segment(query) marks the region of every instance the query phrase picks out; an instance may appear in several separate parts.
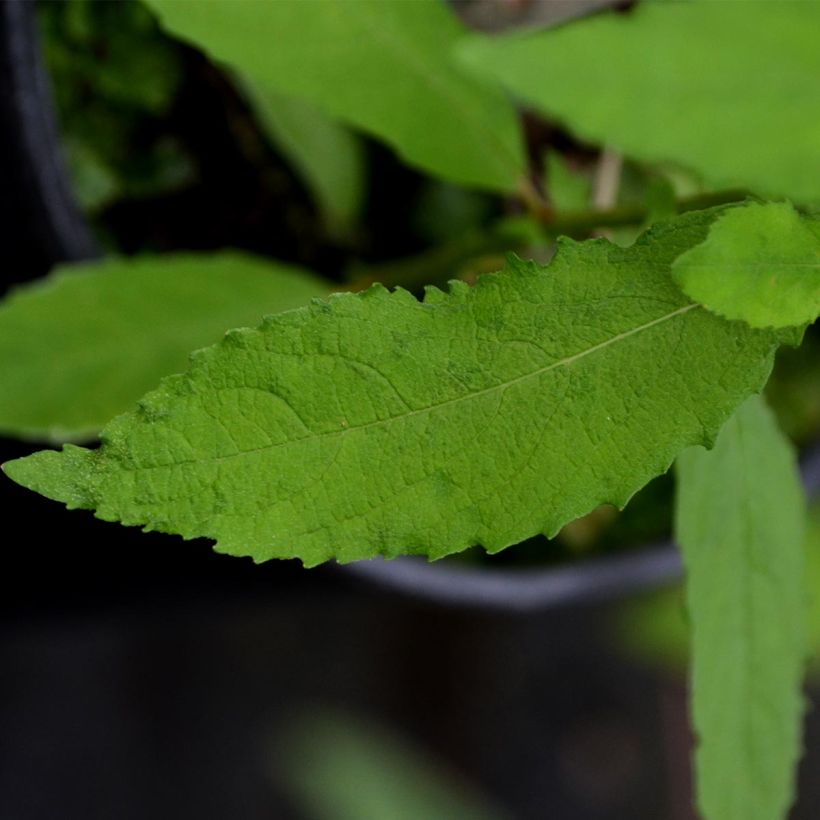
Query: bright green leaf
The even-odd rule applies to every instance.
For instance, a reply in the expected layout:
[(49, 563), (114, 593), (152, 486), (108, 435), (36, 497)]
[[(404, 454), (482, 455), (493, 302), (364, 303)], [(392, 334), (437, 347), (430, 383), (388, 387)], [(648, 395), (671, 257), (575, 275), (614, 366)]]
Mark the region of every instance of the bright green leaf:
[(259, 86), (306, 99), (327, 112), (389, 143), (410, 163), (455, 182), (502, 191), (512, 191), (525, 170), (523, 146), (514, 108), (501, 91), (476, 79), (453, 63), (452, 48), (463, 32), (459, 22), (440, 0), (416, 0), (412, 2), (382, 2), (378, 0), (282, 0), (263, 2), (149, 0), (166, 28), (200, 46), (215, 58), (236, 68)]
[(548, 268), (511, 259), (505, 272), (481, 278), (475, 288), (454, 282), (448, 294), (430, 288), (422, 304), (406, 292), (374, 288), (362, 294), (340, 294), (305, 309), (271, 317), (259, 330), (230, 333), (223, 342), (196, 355), (188, 374), (172, 378), (104, 429), (101, 449), (42, 452), (5, 466), (12, 479), (74, 507), (96, 508), (98, 517), (184, 535), (213, 537), (220, 551), (262, 559), (296, 556), (311, 565), (334, 557), (346, 561), (377, 555), (421, 554), (437, 557), (480, 543), (493, 552), (540, 532), (552, 535), (564, 524), (608, 501), (621, 506), (687, 445), (709, 441), (743, 398), (765, 384), (777, 342), (799, 336), (754, 330), (741, 323), (729, 323), (689, 301), (670, 278), (670, 264), (684, 249), (703, 240), (715, 212), (698, 212), (656, 227), (627, 250), (602, 240), (577, 243), (564, 239)]
[(295, 308), (329, 291), (330, 287), (297, 269), (238, 253), (221, 253), (205, 255), (150, 256), (63, 267), (43, 281), (15, 289), (0, 306), (0, 431), (7, 435), (56, 440), (90, 438), (112, 417), (128, 409), (162, 377), (186, 369), (190, 351), (214, 342), (229, 328), (258, 324), (264, 314)]
[(343, 125), (306, 101), (259, 88), (247, 82), (245, 88), (270, 137), (305, 182), (324, 217), (327, 229), (334, 234), (343, 234), (351, 229), (361, 209), (365, 191), (365, 170), (363, 150), (359, 139)]
[(581, 137), (610, 145), (640, 160), (676, 162), (695, 170), (714, 186), (747, 186), (764, 194), (785, 195), (797, 200), (820, 200), (820, 2), (755, 2), (673, 3), (640, 3), (627, 13), (608, 13), (541, 32), (523, 32), (495, 38), (476, 38), (464, 44), (461, 55), (474, 70), (502, 81), (508, 88), (552, 117), (557, 117)]
[(714, 223), (705, 242), (689, 250), (676, 260), (673, 266), (673, 275), (688, 295), (711, 310), (731, 319), (741, 319), (756, 327), (780, 327), (803, 324), (814, 321), (820, 313), (820, 221), (800, 216), (789, 203), (751, 204), (728, 211)]
[(705, 820), (781, 820), (793, 798), (795, 767), (799, 754), (803, 706), (801, 687), (807, 650), (806, 627), (806, 596), (803, 584), (805, 504), (792, 448), (777, 427), (776, 420), (760, 398), (748, 400), (723, 429), (711, 453), (696, 447), (679, 457), (679, 490), (676, 527), (687, 573), (687, 602), (692, 632), (692, 690), (694, 727), (699, 738), (696, 759), (698, 802)]

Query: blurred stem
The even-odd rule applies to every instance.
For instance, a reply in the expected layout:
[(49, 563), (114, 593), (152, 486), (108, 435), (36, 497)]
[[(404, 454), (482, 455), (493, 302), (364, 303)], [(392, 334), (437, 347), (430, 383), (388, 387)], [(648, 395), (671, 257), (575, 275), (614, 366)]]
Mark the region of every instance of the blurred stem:
[[(591, 202), (593, 209), (601, 211), (612, 209), (617, 205), (623, 162), (623, 158), (621, 154), (606, 146), (601, 153), (598, 162), (593, 183)], [(612, 231), (608, 228), (596, 229), (593, 235), (599, 237), (613, 238)]]
[(597, 210), (608, 210), (616, 206), (623, 162), (623, 155), (612, 149), (607, 147), (601, 153), (596, 170), (594, 179), (591, 206)]
[(517, 189), (517, 194), (529, 213), (539, 222), (543, 222), (553, 217), (554, 211), (546, 201), (531, 180), (526, 177), (522, 177), (519, 181)]
[[(643, 224), (649, 218), (649, 209), (643, 205), (625, 205), (602, 210), (556, 213), (548, 220), (539, 220), (548, 234), (553, 236), (564, 235), (576, 237), (580, 234), (586, 234), (598, 228), (630, 226)], [(738, 189), (707, 193), (681, 199), (677, 203), (677, 212), (682, 213), (740, 201), (750, 196), (748, 191)]]

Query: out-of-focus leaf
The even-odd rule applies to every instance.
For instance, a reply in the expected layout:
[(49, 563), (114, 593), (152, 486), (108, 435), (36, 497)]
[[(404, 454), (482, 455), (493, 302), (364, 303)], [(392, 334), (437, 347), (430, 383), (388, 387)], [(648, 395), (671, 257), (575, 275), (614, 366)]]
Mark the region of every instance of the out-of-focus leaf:
[(501, 191), (513, 191), (525, 170), (525, 158), (515, 110), (501, 90), (474, 77), (454, 62), (451, 50), (464, 31), (450, 10), (439, 0), (415, 0), (411, 2), (380, 2), (376, 0), (282, 0), (259, 2), (149, 0), (167, 29), (205, 49), (212, 57), (233, 66), (259, 86), (306, 99), (327, 112), (389, 143), (410, 163), (454, 182)]
[(697, 171), (713, 186), (745, 186), (767, 195), (786, 195), (798, 201), (820, 199), (820, 47), (820, 2), (640, 2), (627, 13), (608, 13), (545, 31), (516, 33), (495, 38), (475, 37), (459, 48), (462, 59), (482, 75), (492, 77), (548, 115), (559, 119), (581, 137), (614, 147), (635, 158), (655, 162), (674, 161)]
[(807, 654), (804, 544), (806, 508), (793, 450), (760, 396), (749, 399), (721, 431), (714, 449), (692, 448), (679, 456), (676, 532), (686, 566), (686, 598), (692, 633), (692, 707), (694, 727), (699, 739), (696, 755), (698, 805), (705, 820), (772, 820), (785, 817), (793, 796), (803, 711), (802, 682)]
[(360, 212), (365, 192), (365, 167), (362, 146), (357, 136), (340, 123), (309, 102), (246, 83), (245, 88), (271, 139), (300, 175), (311, 193), (324, 218), (326, 227), (332, 235), (343, 235), (350, 231)]
[(43, 281), (15, 289), (0, 305), (0, 430), (5, 434), (37, 439), (66, 440), (92, 437), (110, 418), (126, 410), (147, 390), (159, 383), (160, 378), (185, 369), (191, 351), (216, 341), (227, 329), (258, 324), (263, 315), (304, 305), (310, 298), (327, 294), (330, 286), (292, 267), (237, 253), (224, 252), (205, 255), (150, 256), (63, 267)]
[(286, 788), (294, 794), (310, 820), (501, 820), (505, 815), (439, 764), (431, 762), (428, 756), (382, 728), (335, 714), (320, 714), (295, 722), (280, 744), (280, 757), (285, 763), (282, 779)]
[(546, 158), (546, 176), (549, 199), (553, 207), (559, 211), (581, 211), (589, 206), (591, 187), (590, 179), (583, 174), (571, 171), (563, 157), (554, 151), (550, 151)]

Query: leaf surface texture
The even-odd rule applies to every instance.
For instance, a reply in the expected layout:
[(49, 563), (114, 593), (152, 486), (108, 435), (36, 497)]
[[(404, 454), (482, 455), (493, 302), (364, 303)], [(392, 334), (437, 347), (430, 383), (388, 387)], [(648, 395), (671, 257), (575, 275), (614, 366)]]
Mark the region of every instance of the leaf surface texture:
[(606, 501), (621, 505), (688, 445), (710, 441), (738, 404), (765, 383), (777, 343), (795, 335), (754, 330), (741, 323), (730, 323), (690, 302), (671, 280), (669, 265), (683, 250), (703, 240), (715, 213), (699, 212), (653, 229), (626, 250), (605, 241), (563, 242), (548, 268), (511, 259), (505, 272), (481, 278), (474, 289), (454, 282), (448, 294), (430, 288), (423, 304), (405, 292), (375, 287), (363, 294), (339, 294), (306, 308), (269, 318), (259, 330), (238, 331), (195, 357), (189, 373), (168, 379), (133, 411), (108, 424), (96, 452), (69, 446), (62, 452), (42, 452), (4, 466), (12, 479), (72, 506), (96, 509), (98, 517), (175, 533), (215, 538), (218, 550), (256, 558), (299, 557), (307, 564), (413, 553), (437, 557), (480, 543), (493, 552), (538, 533), (554, 534), (561, 526)]

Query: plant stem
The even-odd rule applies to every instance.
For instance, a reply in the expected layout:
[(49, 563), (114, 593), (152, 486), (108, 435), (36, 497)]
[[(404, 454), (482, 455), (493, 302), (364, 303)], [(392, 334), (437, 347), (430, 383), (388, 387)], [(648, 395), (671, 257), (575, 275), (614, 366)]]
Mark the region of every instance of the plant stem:
[(623, 162), (623, 155), (610, 148), (605, 148), (600, 155), (593, 185), (592, 206), (598, 210), (607, 210), (616, 206)]
[[(549, 234), (554, 236), (561, 235), (575, 236), (588, 233), (597, 228), (639, 225), (649, 217), (649, 211), (644, 205), (625, 205), (609, 209), (556, 213), (550, 219), (538, 219)], [(702, 209), (743, 200), (749, 196), (749, 192), (744, 190), (727, 190), (684, 198), (678, 201), (677, 206), (678, 213)]]

